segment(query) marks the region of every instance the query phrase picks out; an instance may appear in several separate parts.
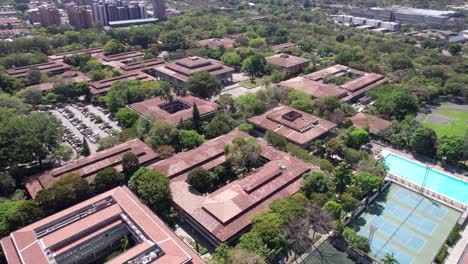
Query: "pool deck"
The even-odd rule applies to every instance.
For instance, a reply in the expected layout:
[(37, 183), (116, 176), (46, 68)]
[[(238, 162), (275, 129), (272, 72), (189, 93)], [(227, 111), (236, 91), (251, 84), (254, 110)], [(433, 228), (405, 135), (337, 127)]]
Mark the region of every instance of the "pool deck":
[[(394, 182), (404, 186), (409, 189), (426, 196), (454, 209), (463, 212), (468, 210), (468, 206), (466, 204), (462, 203), (442, 194), (427, 188), (422, 188), (420, 184), (411, 181), (405, 178), (401, 177), (397, 175), (388, 173), (386, 179)], [(458, 174), (451, 173), (445, 170), (440, 166), (422, 162), (414, 159), (411, 155), (391, 148), (385, 148), (381, 150), (381, 155), (385, 157), (390, 154), (396, 155), (411, 161), (417, 164), (424, 166), (429, 166), (431, 170), (433, 170), (464, 182), (468, 182), (465, 176)]]
[(381, 149), (381, 154), (384, 158), (385, 157), (389, 154), (393, 154), (402, 157), (420, 165), (424, 166), (428, 166), (433, 170), (447, 175), (465, 182), (468, 183), (468, 178), (465, 176), (457, 173), (453, 173), (446, 170), (437, 164), (425, 163), (415, 159), (413, 156), (407, 153), (400, 151), (388, 147)]

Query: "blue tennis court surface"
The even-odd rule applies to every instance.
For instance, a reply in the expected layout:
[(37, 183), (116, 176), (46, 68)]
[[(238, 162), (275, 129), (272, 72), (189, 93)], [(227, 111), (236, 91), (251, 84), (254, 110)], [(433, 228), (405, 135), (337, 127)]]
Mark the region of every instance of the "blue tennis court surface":
[(367, 211), (362, 214), (351, 226), (356, 229), (359, 234), (369, 238), (371, 226), (376, 228), (373, 236), (370, 242), (371, 254), (379, 260), (387, 253), (394, 254), (400, 264), (421, 264), (431, 263), (440, 248), (461, 214), (461, 213), (396, 184), (392, 184), (389, 188), (382, 193), (375, 202), (370, 205)]

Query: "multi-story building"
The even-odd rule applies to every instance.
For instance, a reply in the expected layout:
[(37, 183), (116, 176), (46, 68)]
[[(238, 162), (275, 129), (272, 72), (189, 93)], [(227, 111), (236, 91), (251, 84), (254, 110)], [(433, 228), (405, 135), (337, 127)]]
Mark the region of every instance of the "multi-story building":
[(235, 70), (222, 64), (218, 61), (213, 59), (208, 59), (194, 56), (177, 60), (158, 67), (154, 68), (155, 75), (161, 79), (171, 83), (177, 86), (182, 86), (196, 73), (204, 71), (208, 72), (222, 82), (226, 82), (232, 79), (232, 74)]
[[(112, 258), (105, 263), (119, 263), (137, 264), (142, 263), (165, 264), (203, 264), (203, 260), (191, 249), (167, 226), (126, 187), (117, 187), (55, 214), (16, 231), (1, 239), (1, 245), (8, 263), (61, 264), (76, 264), (100, 263), (107, 258)], [(122, 239), (128, 241), (128, 250), (122, 250)]]
[(49, 5), (43, 5), (38, 8), (39, 22), (42, 25), (46, 27), (60, 25), (61, 23), (61, 16), (59, 11), (56, 7)]
[(154, 17), (160, 20), (165, 20), (166, 18), (166, 1), (164, 0), (152, 0), (153, 14)]
[(266, 61), (269, 63), (279, 67), (282, 69), (289, 75), (297, 74), (302, 72), (304, 68), (305, 68), (310, 65), (310, 61), (306, 59), (300, 57), (289, 55), (290, 54), (280, 53), (282, 54), (277, 54), (267, 57), (266, 56)]
[(119, 1), (113, 2), (101, 2), (93, 4), (93, 12), (95, 21), (97, 21), (102, 25), (109, 25), (109, 22), (114, 21), (121, 21), (139, 19), (143, 19), (147, 18), (147, 12), (146, 7), (144, 3), (139, 3), (128, 5), (127, 1)]
[(210, 140), (195, 149), (178, 153), (178, 154), (149, 166), (149, 168), (161, 172), (169, 178), (173, 204), (182, 219), (214, 246), (224, 243), (233, 243), (242, 233), (248, 229), (255, 214), (266, 209), (275, 200), (289, 196), (299, 191), (301, 187), (303, 174), (309, 172), (312, 166), (272, 147), (261, 141), (257, 141), (261, 149), (259, 157), (259, 163), (255, 170), (243, 177), (231, 179), (212, 192), (203, 194), (194, 189), (186, 180), (189, 174), (193, 169), (201, 167), (209, 171), (218, 166), (226, 166), (225, 146), (232, 143), (236, 138), (240, 137), (250, 140), (256, 140), (247, 134), (235, 130), (229, 133)]
[(67, 12), (69, 20), (70, 25), (74, 26), (75, 28), (82, 29), (91, 28), (93, 24), (93, 18), (91, 13), (90, 10), (80, 6), (68, 6), (67, 8)]

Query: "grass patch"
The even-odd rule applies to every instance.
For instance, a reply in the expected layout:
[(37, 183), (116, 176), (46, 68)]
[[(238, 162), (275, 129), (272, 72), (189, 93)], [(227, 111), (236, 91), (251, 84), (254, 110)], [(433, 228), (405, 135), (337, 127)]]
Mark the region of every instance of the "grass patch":
[(240, 82), (239, 84), (243, 87), (250, 89), (257, 87), (264, 84), (267, 81), (268, 77), (269, 76), (265, 76), (261, 78), (256, 78), (252, 83), (250, 79), (245, 80)]
[(455, 109), (439, 109), (434, 111), (431, 113), (442, 115), (447, 117), (451, 119), (448, 124), (434, 124), (426, 122), (428, 115), (423, 116), (423, 122), (424, 126), (434, 129), (438, 137), (447, 136), (451, 136), (464, 137), (466, 131), (467, 125), (465, 122), (468, 120), (468, 111), (459, 110)]

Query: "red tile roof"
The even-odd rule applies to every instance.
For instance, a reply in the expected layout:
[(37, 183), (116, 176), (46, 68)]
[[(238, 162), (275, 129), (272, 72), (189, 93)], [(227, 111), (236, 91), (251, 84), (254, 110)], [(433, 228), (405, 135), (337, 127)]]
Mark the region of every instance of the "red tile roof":
[(279, 83), (280, 86), (296, 89), (304, 92), (310, 95), (315, 98), (321, 98), (329, 96), (335, 96), (339, 98), (346, 96), (346, 91), (337, 87), (333, 86), (323, 83), (311, 80), (307, 78), (303, 77), (296, 77)]
[(153, 164), (149, 167), (171, 177), (171, 189), (173, 202), (189, 216), (220, 242), (225, 242), (233, 238), (248, 227), (254, 215), (259, 212), (266, 209), (271, 202), (277, 199), (291, 195), (299, 190), (302, 182), (301, 176), (310, 170), (310, 166), (303, 162), (285, 153), (259, 142), (262, 150), (261, 155), (268, 161), (263, 166), (241, 179), (235, 180), (215, 191), (206, 195), (202, 195), (192, 189), (185, 181), (189, 171), (199, 166), (209, 170), (225, 162), (224, 146), (231, 143), (236, 136), (247, 138), (253, 138), (242, 132), (236, 130), (206, 142), (196, 149), (180, 153), (170, 158)]
[(222, 46), (226, 48), (231, 48), (235, 47), (235, 40), (230, 38), (224, 37), (226, 38), (214, 38), (201, 40), (197, 41), (197, 45), (202, 46), (207, 46), (210, 48), (214, 48)]
[(155, 80), (157, 79), (152, 76), (142, 72), (133, 72), (125, 74), (119, 76), (102, 80), (93, 82), (89, 85), (90, 93), (93, 95), (103, 94), (106, 93), (111, 90), (112, 86), (112, 84), (118, 81), (129, 80), (138, 80), (142, 82), (143, 82)]
[(49, 188), (61, 177), (71, 173), (76, 173), (80, 175), (84, 178), (90, 181), (94, 178), (97, 172), (107, 167), (112, 167), (118, 170), (121, 170), (121, 161), (124, 154), (128, 152), (131, 152), (138, 156), (140, 164), (146, 164), (154, 162), (158, 159), (158, 154), (156, 153), (148, 146), (139, 139), (134, 139), (109, 149), (98, 152), (86, 157), (71, 161), (60, 167), (27, 178), (24, 183), (31, 196), (34, 197), (40, 190)]
[(363, 113), (361, 112), (350, 118), (354, 126), (359, 128), (368, 129), (370, 133), (377, 135), (378, 134), (383, 130), (388, 127), (392, 124), (391, 122), (381, 118), (369, 114)]
[[(48, 256), (57, 258), (81, 245), (80, 241), (86, 242), (86, 238), (92, 238), (112, 228), (118, 227), (122, 228), (133, 229), (129, 223), (130, 221), (141, 233), (141, 242), (127, 251), (112, 259), (108, 263), (125, 263), (130, 260), (137, 258), (141, 261), (141, 257), (145, 255), (149, 257), (149, 251), (156, 244), (164, 253), (150, 263), (171, 264), (178, 264), (187, 263), (198, 264), (205, 263), (189, 247), (174, 234), (172, 230), (168, 227), (126, 187), (118, 187), (32, 224), (14, 232), (8, 236), (1, 239), (1, 244), (9, 264), (23, 263), (49, 264)], [(45, 250), (50, 250), (52, 254), (47, 255)]]
[(297, 46), (297, 45), (293, 43), (287, 42), (288, 43), (284, 43), (276, 45), (275, 45), (271, 47), (273, 51), (280, 51), (290, 47), (294, 47)]
[(279, 54), (277, 54), (272, 56), (266, 57), (266, 61), (269, 63), (283, 67), (287, 68), (290, 67), (297, 65), (304, 64), (308, 64), (309, 60), (299, 57), (290, 55), (283, 53)]
[(165, 62), (159, 59), (147, 59), (149, 60), (145, 60), (136, 62), (127, 63), (126, 65), (120, 67), (121, 70), (125, 72), (134, 71), (141, 71), (152, 68), (152, 67), (157, 66), (162, 66)]
[[(335, 96), (344, 102), (348, 102), (361, 95), (367, 91), (375, 87), (388, 81), (389, 80), (380, 74), (372, 73), (368, 73), (354, 69), (338, 64), (309, 74), (304, 76), (295, 78), (281, 82), (280, 85), (303, 91), (316, 98), (321, 98), (327, 96)], [(327, 83), (327, 78), (335, 78), (343, 76), (348, 74), (360, 75), (360, 76), (340, 86), (336, 86), (332, 84)]]
[(140, 51), (128, 51), (130, 52), (125, 52), (116, 54), (108, 55), (103, 55), (99, 57), (103, 58), (101, 59), (107, 62), (115, 61), (124, 62), (129, 61), (136, 58), (143, 57), (144, 55), (144, 53)]
[(211, 59), (207, 59), (199, 57), (192, 57), (188, 58), (185, 58), (172, 62), (160, 67), (155, 67), (156, 74), (160, 73), (161, 74), (166, 75), (184, 82), (188, 81), (193, 74), (203, 71), (208, 71), (211, 75), (216, 76), (228, 73), (233, 73), (234, 69), (223, 65), (219, 61)]
[(60, 60), (66, 57), (79, 54), (87, 54), (85, 53), (94, 54), (102, 53), (104, 48), (90, 48), (88, 49), (76, 50), (67, 52), (59, 53), (54, 54), (49, 56), (49, 60)]
[(28, 72), (31, 68), (36, 68), (42, 73), (52, 75), (60, 74), (70, 69), (70, 66), (62, 62), (56, 61), (52, 62), (49, 62), (45, 63), (37, 64), (21, 67), (17, 67), (6, 70), (9, 75), (17, 78), (26, 77)]
[(182, 97), (174, 96), (173, 101), (182, 102), (187, 108), (171, 114), (160, 107), (168, 103), (160, 97), (154, 97), (150, 99), (140, 102), (129, 105), (128, 107), (136, 111), (143, 116), (148, 114), (152, 116), (157, 120), (162, 120), (174, 124), (178, 124), (181, 120), (185, 121), (192, 118), (192, 112), (193, 104), (196, 103), (201, 117), (203, 117), (214, 113), (218, 109), (219, 105), (213, 102), (189, 95)]
[[(290, 141), (299, 145), (304, 146), (323, 135), (337, 126), (336, 124), (327, 120), (317, 117), (296, 109), (286, 106), (279, 106), (261, 115), (250, 118), (248, 121), (258, 127), (276, 132), (286, 137)], [(294, 118), (288, 118), (289, 113), (295, 114)]]

